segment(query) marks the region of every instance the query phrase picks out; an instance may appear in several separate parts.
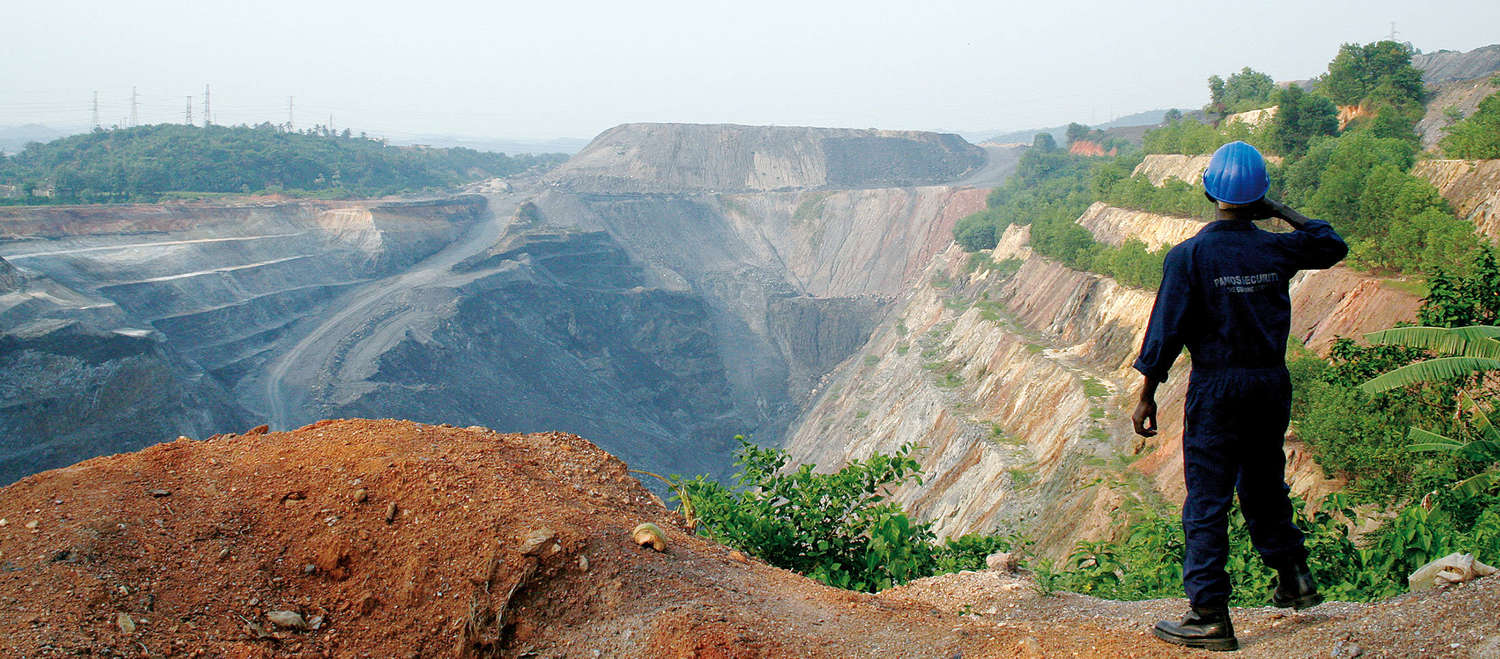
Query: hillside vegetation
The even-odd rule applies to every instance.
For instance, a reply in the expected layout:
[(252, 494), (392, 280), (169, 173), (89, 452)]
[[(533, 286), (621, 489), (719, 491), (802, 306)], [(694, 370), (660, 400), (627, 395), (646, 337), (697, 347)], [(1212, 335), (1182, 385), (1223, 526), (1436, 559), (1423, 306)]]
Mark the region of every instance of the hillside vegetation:
[[(1351, 244), (1350, 265), (1366, 270), (1431, 276), (1441, 272), (1467, 272), (1481, 243), (1470, 225), (1455, 218), (1453, 210), (1430, 183), (1409, 174), (1421, 144), (1414, 128), (1424, 111), (1420, 74), (1410, 64), (1411, 51), (1385, 41), (1363, 46), (1347, 44), (1309, 91), (1294, 85), (1273, 94), (1265, 91), (1262, 75), (1248, 68), (1226, 81), (1210, 78), (1211, 109), (1243, 109), (1246, 104), (1277, 105), (1276, 117), (1256, 128), (1240, 121), (1210, 125), (1175, 115), (1145, 136), (1143, 153), (1208, 154), (1227, 142), (1243, 139), (1270, 155), (1282, 157), (1282, 165), (1271, 165), (1271, 195), (1314, 217), (1330, 220)], [(992, 248), (1008, 224), (1031, 224), (1034, 249), (1071, 267), (1113, 276), (1128, 285), (1154, 289), (1165, 250), (1159, 246), (1131, 245), (1113, 248), (1098, 245), (1073, 220), (1093, 201), (1155, 213), (1213, 220), (1213, 207), (1193, 185), (1172, 181), (1160, 187), (1128, 175), (1142, 152), (1128, 152), (1109, 160), (1054, 152), (1041, 143), (1023, 157), (1017, 176), (990, 196), (988, 209), (958, 223), (954, 237), (967, 251)], [(1496, 149), (1493, 127), (1500, 121), (1500, 99), (1456, 126), (1447, 144), (1454, 157), (1482, 157)], [(1340, 130), (1337, 103), (1360, 107), (1360, 116)], [(1139, 263), (1145, 253), (1152, 263)]]
[(201, 196), (206, 193), (245, 194), (274, 193), (328, 197), (367, 197), (455, 185), (491, 177), (509, 176), (535, 168), (551, 168), (566, 158), (560, 154), (510, 156), (461, 148), (395, 147), (363, 136), (327, 131), (288, 132), (266, 123), (256, 127), (161, 124), (78, 134), (43, 144), (34, 143), (12, 157), (0, 158), (0, 185), (15, 186), (21, 195), (0, 201), (13, 204), (151, 202), (175, 196)]

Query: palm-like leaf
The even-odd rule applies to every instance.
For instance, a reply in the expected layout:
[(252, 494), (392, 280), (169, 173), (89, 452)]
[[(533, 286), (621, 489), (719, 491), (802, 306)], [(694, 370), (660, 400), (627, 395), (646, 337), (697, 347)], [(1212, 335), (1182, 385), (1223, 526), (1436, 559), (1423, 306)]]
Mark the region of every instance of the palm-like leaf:
[(1410, 427), (1408, 438), (1412, 443), (1407, 446), (1408, 450), (1414, 452), (1454, 452), (1464, 447), (1464, 442), (1441, 435), (1416, 427)]
[(1413, 384), (1454, 379), (1471, 375), (1475, 373), (1500, 369), (1500, 359), (1494, 359), (1478, 357), (1440, 357), (1410, 364), (1385, 373), (1360, 385), (1360, 389), (1370, 394), (1378, 393)]
[(1477, 496), (1488, 491), (1500, 483), (1500, 469), (1492, 469), (1455, 483), (1454, 487), (1466, 495), (1471, 496)]
[(1500, 359), (1500, 327), (1479, 325), (1456, 328), (1424, 327), (1408, 327), (1387, 329), (1367, 334), (1365, 338), (1375, 345), (1397, 345), (1430, 350), (1445, 355)]

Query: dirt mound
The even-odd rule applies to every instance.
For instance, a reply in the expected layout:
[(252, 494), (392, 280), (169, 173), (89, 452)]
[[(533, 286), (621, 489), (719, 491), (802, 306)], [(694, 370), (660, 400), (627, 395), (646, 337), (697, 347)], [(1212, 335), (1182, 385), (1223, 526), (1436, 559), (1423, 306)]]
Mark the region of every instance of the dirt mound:
[[(988, 573), (950, 575), (874, 596), (834, 590), (695, 537), (611, 456), (577, 436), (554, 433), (520, 436), (394, 421), (326, 421), (291, 432), (182, 440), (31, 476), (0, 492), (0, 655), (29, 657), (89, 653), (110, 656), (563, 656), (742, 657), (765, 656), (1146, 656), (1173, 652), (1145, 635), (1150, 616), (1176, 614), (1180, 602), (1114, 603), (1075, 596), (1040, 598), (1027, 585)], [(1415, 607), (1411, 624), (1384, 626), (1410, 643), (1381, 644), (1360, 635), (1359, 621), (1375, 619), (1376, 607), (1342, 605), (1284, 632), (1265, 632), (1267, 653), (1298, 654), (1282, 637), (1318, 639), (1307, 653), (1326, 655), (1334, 642), (1359, 642), (1367, 653), (1416, 651), (1420, 640), (1425, 654), (1461, 654), (1484, 642), (1482, 615), (1500, 605), (1494, 578), (1419, 603), (1443, 603), (1441, 626)], [(641, 521), (664, 528), (669, 544), (665, 553), (638, 547), (629, 533)]]

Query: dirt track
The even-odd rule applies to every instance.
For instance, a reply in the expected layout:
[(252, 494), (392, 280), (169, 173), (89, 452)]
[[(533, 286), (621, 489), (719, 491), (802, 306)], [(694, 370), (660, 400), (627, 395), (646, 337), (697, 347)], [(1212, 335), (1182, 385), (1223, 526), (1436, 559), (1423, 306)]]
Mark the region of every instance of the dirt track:
[[(831, 589), (688, 534), (627, 472), (625, 465), (581, 438), (563, 434), (512, 435), (394, 421), (335, 421), (288, 432), (178, 441), (32, 476), (0, 491), (0, 653), (18, 658), (88, 653), (110, 656), (271, 656), (402, 657), (451, 656), (840, 657), (1181, 656), (1147, 635), (1149, 621), (1179, 613), (1180, 601), (1121, 603), (1073, 595), (1041, 596), (1024, 580), (991, 572), (943, 576), (873, 596)], [(1249, 656), (1322, 656), (1355, 644), (1368, 656), (1495, 656), (1500, 647), (1493, 611), (1500, 610), (1500, 580), (1490, 578), (1446, 594), (1409, 597), (1378, 605), (1331, 604), (1288, 617), (1265, 609), (1236, 612), (1236, 621)], [(671, 546), (662, 554), (634, 545), (628, 531), (645, 520), (666, 528)], [(267, 617), (273, 611), (293, 611), (318, 629), (280, 628)]]
[[(524, 196), (518, 193), (489, 197), (489, 215), (452, 244), (400, 274), (363, 284), (327, 308), (323, 317), (304, 319), (294, 334), (294, 342), (265, 368), (264, 397), (271, 427), (282, 430), (307, 419), (299, 415), (310, 413), (300, 408), (310, 387), (329, 370), (339, 346), (355, 345), (350, 338), (399, 336), (413, 319), (410, 315), (395, 312), (391, 305), (399, 305), (402, 295), (422, 287), (443, 285), (446, 279), (466, 277), (450, 272), (453, 265), (492, 246)], [(356, 353), (368, 357), (372, 351)]]

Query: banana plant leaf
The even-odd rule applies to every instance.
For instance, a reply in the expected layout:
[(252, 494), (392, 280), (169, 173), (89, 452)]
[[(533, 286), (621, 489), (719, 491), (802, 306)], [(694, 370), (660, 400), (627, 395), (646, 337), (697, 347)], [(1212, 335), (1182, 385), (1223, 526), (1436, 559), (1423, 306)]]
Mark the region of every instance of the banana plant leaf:
[(1375, 345), (1397, 345), (1430, 350), (1445, 355), (1483, 358), (1500, 360), (1500, 327), (1480, 325), (1456, 328), (1418, 327), (1393, 328), (1367, 334), (1365, 338)]
[(1443, 381), (1468, 376), (1482, 371), (1500, 370), (1500, 359), (1473, 357), (1440, 357), (1410, 364), (1390, 371), (1361, 384), (1359, 388), (1369, 394), (1374, 394), (1417, 383)]

